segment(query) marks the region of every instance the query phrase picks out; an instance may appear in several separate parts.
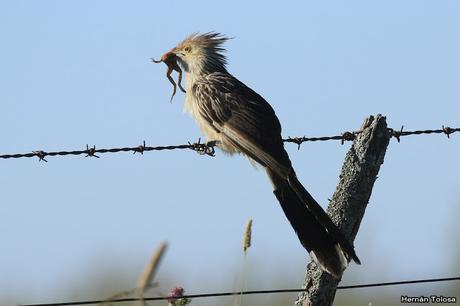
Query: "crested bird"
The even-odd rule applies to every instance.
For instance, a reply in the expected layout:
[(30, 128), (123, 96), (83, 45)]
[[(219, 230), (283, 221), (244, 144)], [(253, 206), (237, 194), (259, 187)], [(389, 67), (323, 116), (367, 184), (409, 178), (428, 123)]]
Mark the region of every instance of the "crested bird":
[(264, 168), (273, 186), (273, 191), (285, 214), (303, 246), (320, 268), (336, 278), (340, 278), (349, 261), (353, 260), (360, 264), (353, 245), (336, 226), (322, 208), (299, 181), (284, 146), (281, 134), (281, 125), (272, 107), (264, 98), (229, 73), (227, 69), (227, 62), (223, 45), (229, 38), (215, 31), (202, 34), (192, 34), (162, 56), (162, 58), (175, 57), (185, 72), (186, 86), (185, 109), (195, 120), (208, 141), (216, 143), (219, 148), (228, 153), (241, 153)]

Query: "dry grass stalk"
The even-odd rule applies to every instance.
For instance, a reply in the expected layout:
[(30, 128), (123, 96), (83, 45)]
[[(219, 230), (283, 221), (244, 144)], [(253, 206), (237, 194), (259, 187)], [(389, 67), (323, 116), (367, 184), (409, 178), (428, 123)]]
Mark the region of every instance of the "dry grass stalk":
[(167, 243), (163, 241), (154, 253), (152, 257), (138, 281), (137, 288), (141, 293), (142, 294), (146, 288), (148, 288), (152, 283), (152, 281), (158, 268), (160, 262), (165, 252), (167, 247)]
[(247, 251), (251, 245), (252, 226), (253, 220), (254, 219), (250, 219), (247, 223), (245, 228), (243, 244), (243, 250), (246, 255)]

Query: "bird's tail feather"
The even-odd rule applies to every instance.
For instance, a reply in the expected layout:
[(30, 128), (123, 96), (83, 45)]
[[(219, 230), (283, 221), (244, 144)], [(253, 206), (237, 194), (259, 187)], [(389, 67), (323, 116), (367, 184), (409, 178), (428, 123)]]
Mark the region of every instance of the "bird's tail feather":
[(301, 184), (296, 177), (294, 172), (288, 176), (287, 180), (282, 178), (271, 170), (267, 169), (267, 172), (274, 186), (274, 193), (280, 203), (285, 214), (298, 236), (302, 244), (321, 268), (339, 279), (349, 260), (352, 259), (356, 262), (360, 263), (352, 245), (335, 225), (321, 207)]

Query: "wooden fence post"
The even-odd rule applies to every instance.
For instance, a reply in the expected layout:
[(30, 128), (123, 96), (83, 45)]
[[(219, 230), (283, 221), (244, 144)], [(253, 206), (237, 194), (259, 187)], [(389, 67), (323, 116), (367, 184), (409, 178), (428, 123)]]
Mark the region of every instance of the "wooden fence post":
[[(370, 197), (372, 189), (380, 167), (383, 163), (385, 154), (391, 135), (387, 127), (386, 118), (380, 115), (371, 116), (365, 120), (360, 132), (356, 137), (345, 159), (340, 176), (340, 181), (328, 207), (327, 212), (333, 221), (351, 241), (354, 241)], [(305, 280), (303, 286), (306, 290), (298, 295), (295, 306), (327, 306), (333, 303), (337, 286), (340, 281), (322, 271), (314, 262), (310, 262), (307, 267)], [(363, 269), (367, 264), (363, 259)], [(357, 251), (359, 257), (359, 247)]]

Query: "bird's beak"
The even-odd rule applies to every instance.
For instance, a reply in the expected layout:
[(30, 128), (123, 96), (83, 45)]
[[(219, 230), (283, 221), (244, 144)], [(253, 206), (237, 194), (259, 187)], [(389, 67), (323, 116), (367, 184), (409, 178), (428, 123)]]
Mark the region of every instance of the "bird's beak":
[(163, 61), (169, 57), (173, 54), (174, 54), (174, 49), (171, 50), (162, 55), (161, 60), (162, 61)]

